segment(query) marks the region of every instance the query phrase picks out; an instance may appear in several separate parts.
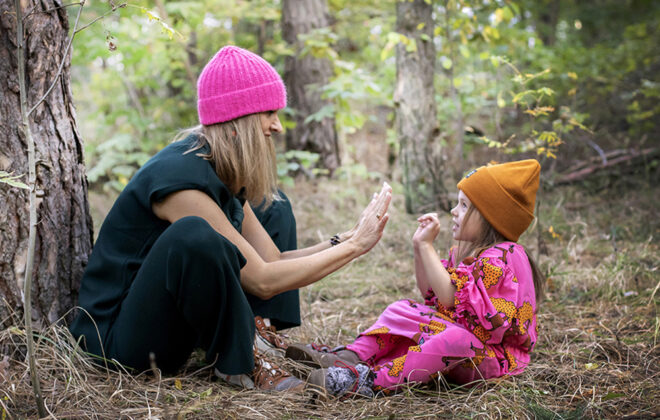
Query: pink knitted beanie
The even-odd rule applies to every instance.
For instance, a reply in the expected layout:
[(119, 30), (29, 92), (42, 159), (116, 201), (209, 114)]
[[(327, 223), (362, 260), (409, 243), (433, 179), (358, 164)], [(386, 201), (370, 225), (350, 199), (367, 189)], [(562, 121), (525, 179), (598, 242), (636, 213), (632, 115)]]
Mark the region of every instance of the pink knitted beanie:
[(201, 124), (206, 125), (229, 121), (239, 117), (255, 113), (281, 109), (286, 106), (286, 90), (282, 79), (273, 67), (261, 57), (249, 51), (233, 46), (226, 46), (216, 53), (202, 71), (197, 83), (198, 97), (198, 113)]

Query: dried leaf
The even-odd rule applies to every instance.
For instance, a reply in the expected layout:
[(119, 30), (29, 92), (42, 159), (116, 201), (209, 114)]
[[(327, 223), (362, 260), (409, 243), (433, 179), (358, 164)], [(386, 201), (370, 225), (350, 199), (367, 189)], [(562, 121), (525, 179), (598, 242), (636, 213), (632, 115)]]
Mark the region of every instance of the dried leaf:
[(0, 361), (0, 383), (4, 383), (9, 377), (9, 357), (5, 355), (2, 361)]

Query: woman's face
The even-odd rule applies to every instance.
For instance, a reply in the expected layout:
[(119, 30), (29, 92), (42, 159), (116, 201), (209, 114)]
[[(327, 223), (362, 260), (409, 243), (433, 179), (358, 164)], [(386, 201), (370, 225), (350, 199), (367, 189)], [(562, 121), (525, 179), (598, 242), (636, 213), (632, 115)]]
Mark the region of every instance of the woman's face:
[(259, 113), (260, 117), (261, 127), (264, 134), (267, 138), (271, 137), (272, 132), (282, 132), (282, 126), (280, 121), (278, 115), (277, 111), (268, 111), (268, 112)]
[(458, 203), (451, 211), (453, 225), (452, 229), (453, 239), (459, 241), (473, 242), (477, 240), (482, 227), (475, 208), (470, 217), (466, 220), (465, 216), (472, 205), (469, 199), (462, 190), (459, 190), (458, 195)]

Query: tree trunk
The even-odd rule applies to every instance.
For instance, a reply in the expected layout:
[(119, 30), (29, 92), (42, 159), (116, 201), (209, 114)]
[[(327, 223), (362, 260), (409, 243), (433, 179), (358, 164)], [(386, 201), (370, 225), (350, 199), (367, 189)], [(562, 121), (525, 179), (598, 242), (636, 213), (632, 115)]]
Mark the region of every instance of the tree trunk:
[[(443, 181), (444, 166), (439, 149), (440, 145), (435, 141), (439, 131), (437, 124), (434, 82), (435, 64), (435, 47), (433, 43), (434, 23), (432, 17), (432, 6), (423, 0), (397, 2), (397, 32), (407, 37), (411, 42), (407, 45), (399, 43), (396, 48), (396, 64), (397, 72), (394, 96), (395, 112), (395, 123), (400, 144), (400, 163), (402, 170), (405, 195), (405, 205), (407, 213), (417, 213), (440, 209), (449, 210), (449, 203)], [(416, 48), (411, 48), (412, 41), (416, 43)]]
[(298, 35), (310, 32), (312, 30), (328, 26), (328, 12), (326, 0), (284, 0), (282, 4), (282, 36), (295, 49), (295, 55), (286, 58), (285, 62), (284, 81), (287, 87), (289, 106), (296, 111), (293, 119), (296, 123), (296, 128), (287, 130), (286, 137), (287, 150), (304, 150), (320, 154), (320, 166), (332, 172), (340, 166), (339, 150), (334, 118), (325, 117), (320, 121), (304, 122), (307, 117), (317, 112), (325, 106), (331, 105), (331, 101), (322, 99), (318, 89), (327, 83), (333, 72), (331, 63), (326, 59), (315, 58), (310, 54), (301, 57), (302, 44), (298, 39)]
[(553, 46), (556, 41), (556, 37), (557, 25), (559, 21), (560, 11), (560, 0), (544, 0), (539, 7), (539, 14), (537, 24), (537, 32), (544, 45), (549, 46)]
[[(70, 54), (65, 54), (69, 25), (64, 8), (43, 12), (61, 6), (60, 2), (27, 0), (22, 2), (26, 17), (24, 21), (26, 41), (26, 79), (29, 107), (33, 106), (46, 92), (55, 78), (61, 60), (65, 60), (62, 75), (46, 99), (30, 116), (30, 126), (35, 142), (37, 169), (38, 220), (33, 282), (33, 319), (41, 324), (55, 321), (77, 304), (77, 297), (80, 280), (92, 247), (93, 237), (92, 224), (87, 198), (87, 183), (83, 161), (83, 144), (76, 127), (75, 113), (70, 86)], [(23, 309), (22, 292), (25, 273), (28, 233), (28, 191), (0, 183), (0, 300), (0, 329), (11, 323), (9, 315), (13, 310), (19, 314)], [(18, 135), (21, 121), (17, 69), (16, 17), (11, 0), (0, 0), (0, 165), (0, 170), (25, 175), (28, 171), (26, 141)]]

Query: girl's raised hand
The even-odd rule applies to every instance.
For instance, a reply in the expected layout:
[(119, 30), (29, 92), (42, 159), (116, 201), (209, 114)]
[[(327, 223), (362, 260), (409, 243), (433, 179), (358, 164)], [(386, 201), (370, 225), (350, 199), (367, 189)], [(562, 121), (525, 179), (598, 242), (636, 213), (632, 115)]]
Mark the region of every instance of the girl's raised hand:
[(387, 212), (391, 199), (392, 188), (385, 181), (379, 193), (375, 193), (371, 201), (363, 211), (356, 225), (350, 232), (350, 238), (358, 247), (362, 253), (366, 253), (380, 240), (385, 226), (389, 218)]
[(418, 218), (419, 225), (412, 238), (414, 246), (423, 243), (432, 243), (440, 232), (440, 224), (437, 213), (427, 213)]

